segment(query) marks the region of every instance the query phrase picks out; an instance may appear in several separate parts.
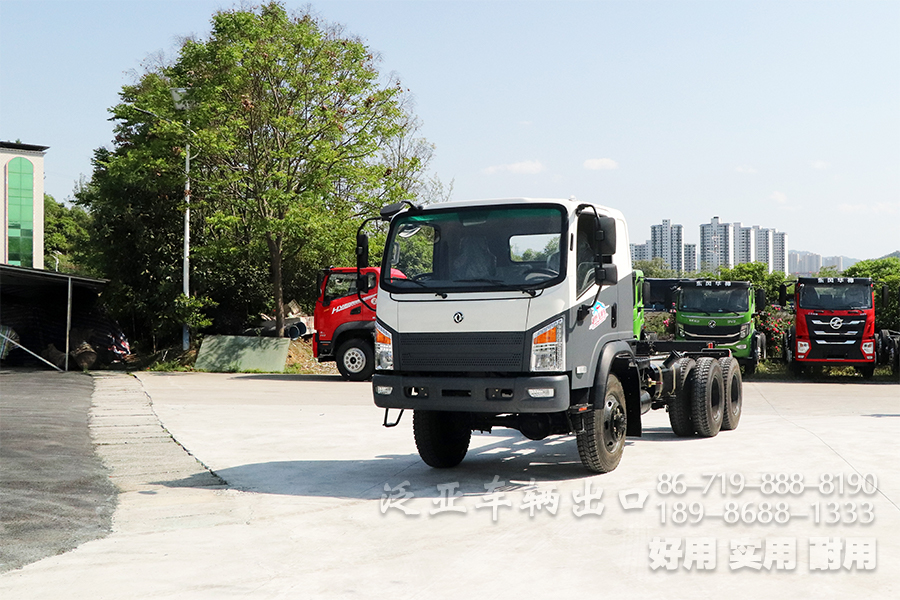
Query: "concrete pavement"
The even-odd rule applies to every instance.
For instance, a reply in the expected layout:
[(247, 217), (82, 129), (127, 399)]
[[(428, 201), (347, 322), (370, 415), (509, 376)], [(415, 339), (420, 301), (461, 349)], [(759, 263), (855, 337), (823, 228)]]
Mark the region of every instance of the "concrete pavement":
[[(900, 391), (897, 385), (745, 382), (745, 406), (740, 428), (711, 439), (675, 439), (663, 411), (646, 414), (644, 439), (630, 439), (621, 464), (615, 472), (597, 477), (582, 470), (573, 439), (559, 436), (536, 442), (504, 430), (474, 437), (468, 457), (456, 470), (431, 470), (417, 458), (408, 414), (396, 429), (381, 428), (382, 412), (372, 404), (370, 386), (327, 377), (182, 373), (107, 376), (96, 381), (92, 421), (100, 453), (122, 491), (110, 536), (0, 576), (0, 596), (7, 598), (448, 598), (462, 596), (507, 598), (621, 594), (631, 598), (786, 597), (809, 598), (840, 597), (894, 598), (900, 595), (900, 476), (896, 468)], [(111, 419), (135, 416), (132, 456), (105, 454), (100, 419), (105, 410)], [(156, 438), (153, 417), (160, 425), (173, 439)]]

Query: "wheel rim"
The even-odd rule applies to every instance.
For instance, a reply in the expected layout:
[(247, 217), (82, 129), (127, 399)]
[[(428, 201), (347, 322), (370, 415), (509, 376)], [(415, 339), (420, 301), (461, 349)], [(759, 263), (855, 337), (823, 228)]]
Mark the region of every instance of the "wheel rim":
[(366, 359), (365, 355), (361, 349), (355, 347), (350, 349), (344, 354), (343, 363), (348, 372), (355, 373), (359, 373), (363, 371), (365, 367)]
[(614, 396), (608, 396), (605, 403), (603, 413), (602, 441), (604, 446), (608, 452), (612, 453), (616, 451), (619, 445), (624, 442), (627, 422), (625, 412), (622, 406)]

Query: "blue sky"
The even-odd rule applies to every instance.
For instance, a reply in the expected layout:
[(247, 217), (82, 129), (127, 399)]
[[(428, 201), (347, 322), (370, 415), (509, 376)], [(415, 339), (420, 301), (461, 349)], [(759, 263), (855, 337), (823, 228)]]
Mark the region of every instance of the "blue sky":
[[(423, 135), (437, 148), (432, 168), (445, 184), (453, 183), (453, 199), (519, 196), (580, 198), (621, 209), (629, 221), (631, 242), (644, 242), (651, 226), (665, 218), (685, 226), (685, 242), (699, 242), (699, 225), (713, 218), (787, 231), (790, 249), (861, 258), (879, 257), (900, 247), (900, 1), (634, 1), (582, 2), (354, 1), (313, 1), (311, 8), (327, 21), (340, 23), (382, 56), (382, 72), (395, 72), (414, 96)], [(122, 85), (132, 82), (159, 54), (174, 58), (181, 36), (207, 36), (213, 11), (234, 6), (226, 1), (0, 1), (0, 139), (48, 146), (45, 190), (59, 200), (69, 198), (80, 176), (90, 177), (92, 150), (111, 143), (113, 124), (106, 119)], [(306, 3), (288, 2), (287, 7), (300, 10)]]

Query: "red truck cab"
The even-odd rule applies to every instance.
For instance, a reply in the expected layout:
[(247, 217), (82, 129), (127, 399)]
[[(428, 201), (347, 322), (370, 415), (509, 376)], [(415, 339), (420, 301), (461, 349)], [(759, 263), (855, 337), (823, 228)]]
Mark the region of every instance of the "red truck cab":
[[(368, 290), (362, 294), (363, 303), (357, 291), (357, 269), (353, 267), (330, 267), (319, 273), (318, 294), (314, 312), (314, 323), (313, 352), (319, 362), (335, 361), (342, 376), (347, 380), (360, 381), (370, 379), (374, 371), (374, 349), (375, 311), (377, 292), (377, 283), (380, 272), (380, 267), (367, 267), (360, 269), (360, 274), (368, 279)], [(395, 269), (391, 271), (394, 278), (406, 278), (401, 272)]]
[(799, 373), (807, 366), (854, 366), (867, 378), (873, 375), (878, 358), (876, 348), (874, 287), (871, 278), (833, 277), (801, 277), (796, 281), (793, 297), (796, 317), (794, 327), (785, 335), (785, 357), (792, 371)]
[(323, 270), (319, 279), (319, 292), (314, 311), (314, 324), (313, 351), (319, 362), (335, 361), (341, 374), (345, 379), (360, 381), (370, 378), (374, 370), (374, 345), (373, 336), (375, 321), (375, 308), (379, 267), (362, 268), (361, 274), (369, 279), (369, 291), (362, 294), (363, 303), (357, 293), (357, 269), (350, 267), (332, 267)]

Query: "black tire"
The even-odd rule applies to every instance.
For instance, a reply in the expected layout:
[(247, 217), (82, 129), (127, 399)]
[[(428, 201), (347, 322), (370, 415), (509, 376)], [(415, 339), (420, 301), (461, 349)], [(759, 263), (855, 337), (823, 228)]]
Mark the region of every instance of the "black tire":
[(434, 468), (451, 468), (459, 465), (466, 455), (471, 438), (471, 432), (465, 413), (454, 412), (415, 410), (413, 414), (413, 429), (415, 442), (420, 456), (425, 463)]
[(585, 468), (595, 473), (606, 473), (615, 469), (619, 463), (624, 450), (627, 424), (625, 393), (620, 381), (614, 374), (609, 374), (606, 384), (605, 398), (600, 399), (594, 398), (594, 409), (583, 414), (583, 430), (575, 433), (579, 455)]
[(702, 357), (697, 360), (697, 366), (694, 372), (693, 380), (692, 413), (694, 427), (700, 437), (713, 437), (718, 434), (723, 421), (725, 400), (722, 369), (717, 359), (710, 357)]
[(751, 357), (750, 362), (746, 362), (744, 365), (744, 372), (746, 376), (752, 376), (756, 373), (757, 365)]
[(875, 368), (875, 364), (871, 364), (873, 365), (868, 365), (857, 367), (857, 369), (863, 377), (865, 379), (870, 379), (874, 376)]
[(696, 363), (692, 358), (680, 358), (673, 367), (677, 378), (677, 386), (674, 397), (668, 403), (667, 410), (671, 427), (676, 436), (681, 437), (693, 436), (695, 432), (692, 416), (693, 373)]
[(723, 357), (718, 360), (722, 369), (724, 386), (724, 396), (725, 400), (723, 409), (722, 430), (732, 430), (736, 429), (739, 423), (742, 411), (742, 381), (740, 367), (736, 359), (732, 357)]
[(344, 378), (353, 381), (362, 381), (370, 379), (374, 371), (374, 350), (372, 341), (360, 338), (353, 338), (341, 344), (336, 355), (336, 362), (339, 371)]

